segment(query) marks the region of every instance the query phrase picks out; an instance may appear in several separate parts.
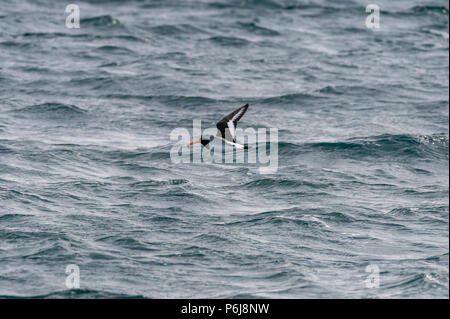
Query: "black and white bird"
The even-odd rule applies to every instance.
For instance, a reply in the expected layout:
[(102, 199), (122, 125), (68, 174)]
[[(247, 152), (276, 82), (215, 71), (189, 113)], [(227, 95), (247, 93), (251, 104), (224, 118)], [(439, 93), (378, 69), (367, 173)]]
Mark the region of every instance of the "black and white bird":
[[(217, 131), (216, 137), (223, 139), (227, 143), (232, 145), (238, 148), (244, 149), (248, 149), (247, 146), (236, 143), (236, 131), (237, 123), (243, 116), (246, 112), (249, 106), (248, 104), (243, 106), (232, 112), (219, 121), (216, 125)], [(188, 146), (190, 146), (197, 143), (201, 143), (203, 146), (208, 147), (211, 139), (202, 135), (200, 140), (189, 143), (188, 142)]]

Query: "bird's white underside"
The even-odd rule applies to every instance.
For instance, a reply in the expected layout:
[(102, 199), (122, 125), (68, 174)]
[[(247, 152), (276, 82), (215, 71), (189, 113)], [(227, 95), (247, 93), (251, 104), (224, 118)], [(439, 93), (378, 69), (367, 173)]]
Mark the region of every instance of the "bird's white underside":
[(235, 139), (235, 127), (233, 121), (234, 120), (231, 120), (227, 123), (229, 131), (233, 140)]
[(244, 149), (244, 145), (232, 142), (227, 140), (220, 137), (215, 137), (218, 139), (225, 141), (227, 144), (232, 145), (237, 148), (240, 149)]

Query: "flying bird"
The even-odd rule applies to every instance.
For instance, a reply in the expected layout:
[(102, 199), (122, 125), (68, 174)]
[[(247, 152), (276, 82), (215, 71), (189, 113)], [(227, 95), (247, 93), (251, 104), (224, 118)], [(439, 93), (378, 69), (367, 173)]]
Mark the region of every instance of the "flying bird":
[[(237, 123), (243, 116), (246, 112), (249, 106), (250, 105), (246, 104), (222, 118), (216, 125), (217, 129), (216, 137), (223, 139), (226, 143), (230, 144), (238, 148), (244, 149), (248, 149), (248, 146), (246, 146), (236, 143), (236, 131)], [(200, 140), (188, 143), (187, 147), (200, 142), (203, 146), (208, 148), (211, 141), (213, 141), (208, 137), (204, 137), (202, 134)]]

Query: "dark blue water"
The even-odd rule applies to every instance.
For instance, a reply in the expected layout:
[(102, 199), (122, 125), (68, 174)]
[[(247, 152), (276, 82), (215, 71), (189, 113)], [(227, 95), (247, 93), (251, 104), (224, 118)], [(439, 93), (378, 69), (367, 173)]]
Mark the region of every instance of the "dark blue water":
[[(248, 0), (80, 1), (81, 29), (66, 29), (65, 2), (48, 0), (30, 1), (0, 0), (0, 297), (62, 297), (103, 298), (118, 297), (181, 298), (204, 297), (339, 298), (449, 298), (449, 10), (447, 1), (375, 1), (381, 7), (380, 30), (366, 29), (366, 1), (332, 1)], [(202, 119), (207, 127), (244, 103), (251, 104), (239, 127), (277, 127), (279, 131), (279, 168), (275, 174), (261, 175), (253, 164), (174, 164), (170, 157), (170, 132), (177, 127), (192, 128), (192, 119)], [(67, 264), (77, 264), (80, 269), (80, 290), (69, 290), (65, 285)], [(379, 288), (368, 288), (366, 266), (379, 268)]]

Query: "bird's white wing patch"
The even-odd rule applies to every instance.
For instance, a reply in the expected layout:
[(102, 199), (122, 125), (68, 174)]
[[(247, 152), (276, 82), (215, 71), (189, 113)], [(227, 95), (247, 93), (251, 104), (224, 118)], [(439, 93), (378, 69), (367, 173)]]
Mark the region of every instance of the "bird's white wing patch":
[(239, 117), (242, 113), (244, 110), (245, 109), (241, 109), (238, 113), (235, 114), (231, 120), (233, 123), (238, 117), (239, 119)]
[(220, 137), (218, 137), (217, 140), (220, 140), (218, 139), (225, 141), (225, 143), (226, 143), (235, 147), (238, 149), (245, 149), (245, 146), (244, 145), (232, 142), (225, 139), (225, 140)]
[(227, 122), (228, 128), (230, 133), (233, 140), (235, 139), (235, 127), (233, 121), (234, 120), (231, 120)]

